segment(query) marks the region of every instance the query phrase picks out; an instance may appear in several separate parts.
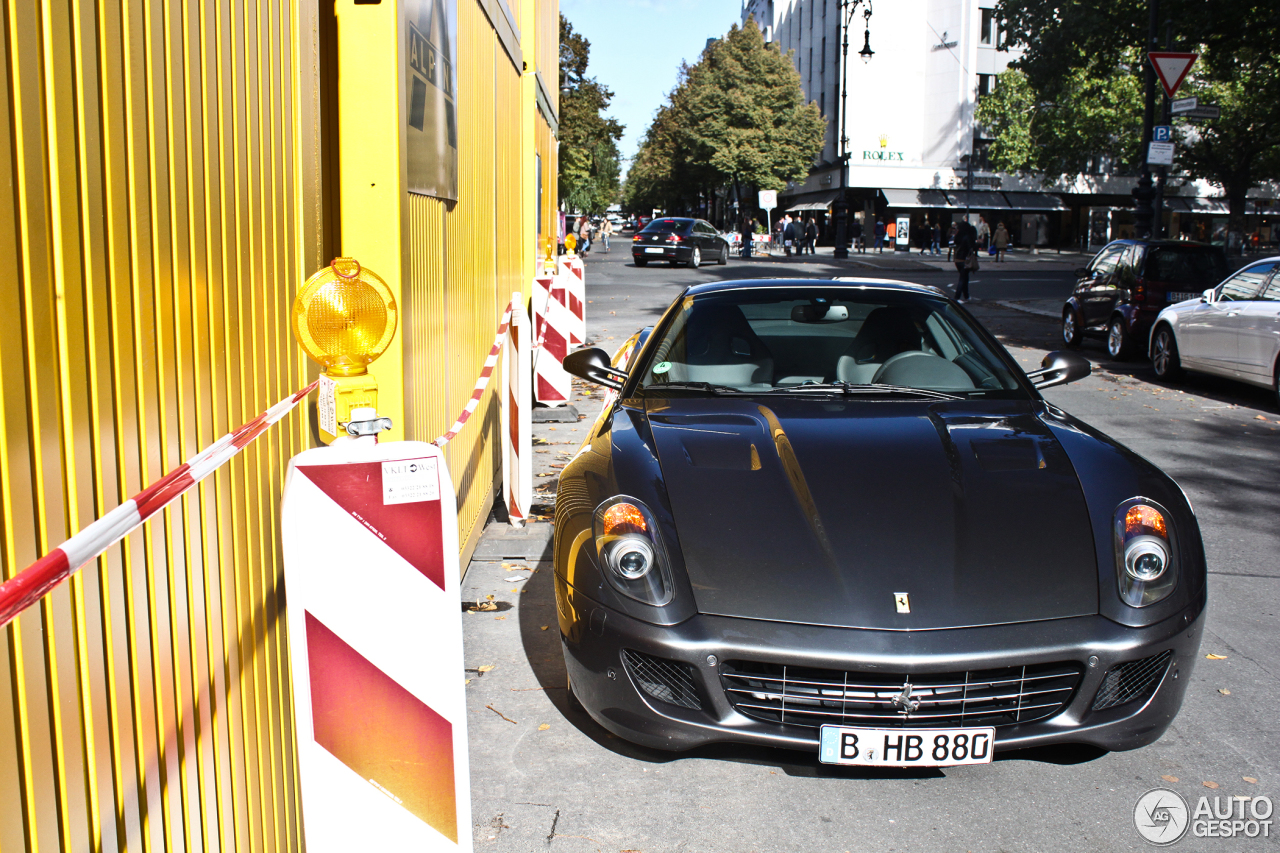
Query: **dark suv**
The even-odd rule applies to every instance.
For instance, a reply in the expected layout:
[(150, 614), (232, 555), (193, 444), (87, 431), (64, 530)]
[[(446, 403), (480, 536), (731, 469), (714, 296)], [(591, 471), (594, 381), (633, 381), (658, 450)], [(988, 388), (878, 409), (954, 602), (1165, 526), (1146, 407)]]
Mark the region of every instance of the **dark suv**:
[(1064, 343), (1078, 347), (1087, 329), (1105, 331), (1108, 355), (1121, 361), (1138, 351), (1145, 351), (1147, 339), (1155, 317), (1165, 306), (1189, 299), (1198, 299), (1205, 289), (1213, 287), (1227, 276), (1229, 271), (1225, 255), (1220, 247), (1182, 241), (1116, 240), (1104, 247), (1088, 266), (1076, 271), (1078, 280), (1062, 311)]
[(666, 260), (673, 265), (685, 264), (695, 269), (704, 262), (713, 260), (722, 265), (727, 263), (729, 255), (729, 244), (711, 224), (703, 220), (679, 217), (665, 217), (652, 220), (634, 236), (632, 248), (633, 259), (637, 267), (646, 266), (649, 261)]

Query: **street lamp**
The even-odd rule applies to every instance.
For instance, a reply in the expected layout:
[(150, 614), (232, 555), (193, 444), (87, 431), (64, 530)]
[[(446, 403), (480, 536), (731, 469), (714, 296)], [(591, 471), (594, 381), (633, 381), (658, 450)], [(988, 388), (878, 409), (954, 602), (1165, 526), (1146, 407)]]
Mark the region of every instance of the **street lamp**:
[(840, 0), (842, 37), (841, 86), (841, 128), (839, 157), (841, 181), (839, 194), (834, 204), (835, 236), (834, 258), (848, 258), (848, 226), (849, 208), (846, 196), (847, 184), (846, 176), (849, 159), (847, 131), (847, 109), (849, 29), (854, 15), (859, 7), (863, 7), (864, 25), (864, 46), (858, 53), (866, 64), (874, 54), (869, 42), (869, 20), (872, 14), (871, 0)]

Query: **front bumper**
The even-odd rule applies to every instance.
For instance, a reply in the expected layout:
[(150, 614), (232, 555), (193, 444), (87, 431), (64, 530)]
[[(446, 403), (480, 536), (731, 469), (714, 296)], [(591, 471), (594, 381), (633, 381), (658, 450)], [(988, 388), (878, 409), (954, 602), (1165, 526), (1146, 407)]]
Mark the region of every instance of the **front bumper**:
[[(974, 628), (901, 632), (802, 625), (703, 615), (669, 627), (649, 625), (597, 604), (556, 577), (556, 585), (565, 660), (573, 690), (590, 715), (607, 730), (630, 741), (664, 750), (683, 750), (714, 742), (741, 742), (817, 752), (818, 729), (764, 722), (743, 715), (732, 707), (720, 682), (720, 663), (737, 659), (819, 668), (869, 672), (937, 673), (1069, 661), (1079, 662), (1085, 671), (1077, 689), (1063, 711), (1044, 720), (996, 728), (996, 751), (1064, 743), (1086, 744), (1109, 750), (1130, 750), (1160, 738), (1179, 710), (1198, 653), (1203, 627), (1204, 597), (1175, 617), (1148, 628), (1130, 629), (1098, 616)], [(690, 664), (703, 709), (695, 710), (657, 700), (637, 687), (621, 658), (624, 649)], [(1102, 711), (1091, 710), (1104, 676), (1113, 665), (1158, 654), (1172, 649), (1173, 657), (1150, 698)]]

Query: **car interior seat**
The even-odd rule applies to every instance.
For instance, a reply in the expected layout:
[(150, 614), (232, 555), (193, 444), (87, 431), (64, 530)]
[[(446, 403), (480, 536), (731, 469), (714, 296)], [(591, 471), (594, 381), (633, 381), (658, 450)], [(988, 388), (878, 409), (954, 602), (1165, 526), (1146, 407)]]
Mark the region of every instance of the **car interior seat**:
[(773, 385), (774, 360), (768, 347), (752, 329), (738, 306), (717, 304), (695, 305), (688, 319), (685, 331), (685, 363), (673, 363), (668, 375), (671, 381), (702, 381), (742, 388)]
[(892, 357), (903, 352), (922, 350), (922, 334), (906, 307), (896, 306), (882, 306), (870, 312), (844, 354), (839, 357), (836, 368), (836, 380), (856, 384), (866, 384), (872, 382), (881, 366)]

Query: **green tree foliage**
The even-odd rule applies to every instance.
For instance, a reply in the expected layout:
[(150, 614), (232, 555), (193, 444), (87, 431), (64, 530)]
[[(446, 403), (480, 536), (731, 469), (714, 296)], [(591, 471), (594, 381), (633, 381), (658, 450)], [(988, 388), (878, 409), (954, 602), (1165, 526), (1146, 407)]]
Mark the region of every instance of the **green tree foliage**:
[(805, 104), (798, 74), (789, 56), (783, 55), (776, 46), (766, 44), (753, 19), (741, 27), (735, 25), (726, 36), (710, 45), (695, 65), (682, 67), (679, 83), (651, 124), (628, 176), (624, 199), (633, 210), (659, 206), (671, 210), (681, 209), (713, 188), (734, 185), (740, 191), (783, 188), (788, 180), (802, 180), (822, 148), (826, 123), (815, 103)]
[(560, 24), (559, 87), (559, 198), (568, 209), (586, 212), (602, 212), (617, 198), (619, 191), (620, 166), (617, 144), (625, 128), (618, 121), (603, 116), (614, 94), (587, 73), (591, 44), (561, 15)]
[[(1136, 173), (1142, 162), (1141, 126), (1150, 0), (999, 0), (998, 9), (1009, 42), (1026, 48), (1014, 70), (1001, 75), (996, 94), (983, 99), (978, 117), (994, 134), (993, 153), (1002, 167), (1056, 174), (1097, 171), (1111, 160), (1110, 172)], [(1179, 164), (1189, 177), (1206, 179), (1223, 187), (1237, 228), (1243, 217), (1246, 191), (1262, 181), (1280, 179), (1280, 16), (1280, 4), (1258, 0), (1225, 3), (1200, 0), (1160, 0), (1161, 44), (1166, 20), (1171, 22), (1175, 48), (1202, 54), (1178, 95), (1194, 95), (1223, 107), (1221, 120), (1195, 124), (1179, 120)]]

